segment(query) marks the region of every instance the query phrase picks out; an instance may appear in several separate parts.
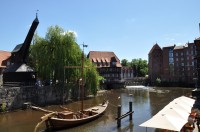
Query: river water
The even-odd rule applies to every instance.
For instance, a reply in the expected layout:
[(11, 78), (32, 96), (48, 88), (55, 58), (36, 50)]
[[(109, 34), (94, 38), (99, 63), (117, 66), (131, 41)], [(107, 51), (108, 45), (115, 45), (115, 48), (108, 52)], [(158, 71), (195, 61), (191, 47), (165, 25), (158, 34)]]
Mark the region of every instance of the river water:
[[(183, 95), (190, 96), (193, 89), (189, 88), (179, 88), (175, 87), (171, 88), (164, 87), (166, 88), (143, 87), (145, 88), (139, 88), (120, 89), (114, 90), (110, 90), (103, 94), (97, 97), (89, 99), (84, 101), (84, 107), (86, 108), (103, 102), (101, 101), (105, 98), (109, 100), (109, 105), (104, 115), (96, 120), (92, 122), (76, 127), (58, 131), (61, 132), (79, 132), (77, 131), (86, 132), (146, 132), (146, 128), (138, 126), (142, 123), (149, 119), (159, 111), (166, 105), (171, 101), (176, 98)], [(7, 114), (0, 114), (0, 132), (33, 132), (36, 125), (40, 120), (40, 117), (45, 114), (39, 111), (29, 110), (20, 110), (20, 111), (5, 113)], [(133, 116), (133, 120), (129, 122), (129, 117), (122, 119), (121, 124), (121, 128), (117, 128), (117, 122), (115, 119), (117, 116), (117, 106), (120, 105), (122, 106), (122, 114), (123, 114), (129, 111), (129, 103), (131, 100), (133, 103), (133, 109), (134, 111)], [(79, 101), (75, 101), (64, 106), (76, 111), (80, 109), (81, 105)], [(62, 110), (58, 106), (49, 106), (44, 108), (46, 109), (60, 111)], [(157, 130), (151, 128), (147, 128), (147, 132), (153, 132)], [(45, 128), (44, 123), (39, 129), (44, 132)]]

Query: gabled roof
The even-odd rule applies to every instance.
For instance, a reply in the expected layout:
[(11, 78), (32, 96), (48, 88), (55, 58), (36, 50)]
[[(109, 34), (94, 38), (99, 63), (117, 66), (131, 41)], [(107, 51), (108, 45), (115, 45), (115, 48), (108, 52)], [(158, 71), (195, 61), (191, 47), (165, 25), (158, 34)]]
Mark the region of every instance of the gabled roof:
[(156, 43), (152, 48), (149, 53), (150, 54), (155, 50), (157, 49), (162, 50), (158, 44)]
[(4, 51), (0, 50), (0, 67), (5, 67), (7, 66), (3, 64), (3, 61), (7, 60), (11, 55), (11, 53), (7, 51)]
[(176, 46), (175, 45), (174, 50), (176, 50), (184, 49), (186, 47), (183, 45), (179, 45), (181, 46)]
[(109, 63), (113, 61), (117, 63), (116, 67), (117, 65), (117, 67), (121, 67), (120, 61), (117, 56), (116, 56), (114, 52), (102, 51), (90, 51), (88, 55), (88, 57), (90, 60), (91, 61), (95, 62), (95, 60), (98, 62), (105, 62)]

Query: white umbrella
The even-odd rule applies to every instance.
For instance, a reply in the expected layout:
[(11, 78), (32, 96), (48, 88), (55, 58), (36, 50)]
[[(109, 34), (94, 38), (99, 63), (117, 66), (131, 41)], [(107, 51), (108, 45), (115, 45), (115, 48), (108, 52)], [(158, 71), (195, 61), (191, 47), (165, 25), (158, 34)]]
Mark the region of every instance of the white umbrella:
[(186, 105), (183, 103), (170, 102), (167, 106), (164, 107), (169, 108), (173, 108), (178, 109), (182, 111), (185, 111), (187, 113), (191, 113), (191, 107), (187, 105)]
[(185, 96), (182, 96), (178, 98), (180, 98), (180, 99), (185, 101), (193, 106), (193, 105), (195, 102), (195, 100), (191, 98), (189, 98)]
[(182, 128), (187, 122), (187, 120), (185, 120), (171, 116), (172, 115), (160, 114), (156, 114), (156, 115), (152, 117), (152, 118), (138, 126), (146, 127), (157, 128), (171, 130), (176, 131), (180, 131)]
[(180, 131), (183, 126), (188, 122), (188, 118), (191, 112), (192, 107), (195, 101), (194, 100), (184, 96), (182, 96), (180, 97), (175, 99), (166, 106), (159, 112), (157, 114), (147, 121), (141, 124), (140, 126), (145, 127), (159, 128), (164, 129), (178, 131)]
[(193, 107), (193, 105), (195, 101), (195, 100), (189, 98), (184, 96), (182, 96), (180, 97), (175, 99), (171, 102), (182, 103), (187, 106)]
[(169, 115), (177, 118), (182, 119), (187, 121), (190, 114), (189, 113), (184, 111), (177, 108), (168, 107), (170, 108), (167, 107), (163, 108), (160, 112), (159, 110), (158, 114), (165, 115)]

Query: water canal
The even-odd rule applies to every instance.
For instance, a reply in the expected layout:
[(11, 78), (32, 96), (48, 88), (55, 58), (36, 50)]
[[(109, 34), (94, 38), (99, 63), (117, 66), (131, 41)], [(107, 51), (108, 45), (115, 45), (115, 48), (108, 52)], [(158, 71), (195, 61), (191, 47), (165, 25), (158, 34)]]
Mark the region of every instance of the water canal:
[[(61, 132), (79, 132), (77, 131), (86, 132), (145, 132), (146, 128), (140, 127), (138, 125), (149, 119), (154, 115), (166, 105), (175, 98), (184, 95), (188, 96), (191, 95), (192, 88), (160, 88), (147, 87), (143, 88), (140, 88), (113, 90), (108, 91), (100, 96), (84, 101), (84, 107), (89, 107), (101, 103), (104, 98), (108, 98), (110, 103), (106, 112), (103, 116), (94, 121), (87, 124), (82, 125), (77, 127), (59, 131)], [(19, 110), (21, 111), (7, 113), (5, 114), (0, 114), (0, 132), (32, 132), (38, 121), (40, 121), (40, 117), (45, 113), (31, 110)], [(129, 101), (133, 101), (133, 107), (134, 113), (132, 122), (129, 122), (129, 117), (124, 118), (122, 121), (121, 128), (117, 128), (117, 123), (115, 119), (117, 115), (117, 105), (122, 104), (122, 113), (128, 112), (129, 108)], [(66, 105), (65, 106), (73, 110), (79, 110), (81, 105), (80, 102), (73, 102)], [(61, 111), (61, 109), (57, 106), (49, 106), (45, 109)], [(148, 132), (153, 132), (156, 130), (152, 128), (147, 128)], [(44, 125), (40, 127), (40, 130), (44, 130), (45, 126)], [(129, 95), (132, 94), (132, 96)]]

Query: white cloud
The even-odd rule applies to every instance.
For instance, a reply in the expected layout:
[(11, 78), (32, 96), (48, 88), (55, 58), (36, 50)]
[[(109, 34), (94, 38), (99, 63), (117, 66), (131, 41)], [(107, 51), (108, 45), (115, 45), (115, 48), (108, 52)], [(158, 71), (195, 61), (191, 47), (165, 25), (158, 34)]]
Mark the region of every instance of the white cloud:
[(78, 35), (77, 32), (72, 30), (68, 30), (67, 32), (69, 33), (73, 33), (77, 39)]
[(76, 39), (78, 36), (77, 32), (72, 30), (68, 30), (60, 34), (62, 35), (69, 34), (73, 34)]
[(64, 35), (67, 34), (71, 34), (72, 33), (76, 39), (78, 36), (77, 32), (72, 30), (68, 30), (60, 34)]

